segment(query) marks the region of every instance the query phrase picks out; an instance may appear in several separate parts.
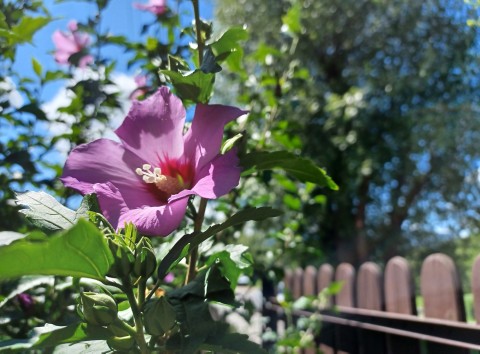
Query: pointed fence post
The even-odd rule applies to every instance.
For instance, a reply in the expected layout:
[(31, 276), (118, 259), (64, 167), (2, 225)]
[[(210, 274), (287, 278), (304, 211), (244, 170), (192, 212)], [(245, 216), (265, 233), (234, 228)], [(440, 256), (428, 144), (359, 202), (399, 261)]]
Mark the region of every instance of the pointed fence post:
[[(424, 303), (424, 313), (425, 317), (455, 321), (465, 321), (465, 308), (463, 300), (463, 293), (461, 288), (460, 279), (456, 268), (451, 258), (443, 254), (437, 253), (427, 257), (423, 263), (421, 271), (421, 291)], [(463, 349), (429, 343), (428, 348), (431, 353), (466, 354), (470, 351)]]

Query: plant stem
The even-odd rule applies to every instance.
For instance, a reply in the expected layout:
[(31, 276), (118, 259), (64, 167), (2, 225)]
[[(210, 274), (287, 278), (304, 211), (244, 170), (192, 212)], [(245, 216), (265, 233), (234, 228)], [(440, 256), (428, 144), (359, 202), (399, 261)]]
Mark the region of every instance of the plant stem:
[[(187, 284), (195, 278), (196, 274), (196, 267), (198, 256), (198, 246), (192, 249), (189, 256), (188, 269), (185, 284)], [(194, 223), (194, 234), (200, 234), (202, 226), (205, 214), (205, 212), (208, 200), (204, 198), (201, 198), (199, 207)]]
[(136, 342), (139, 347), (142, 354), (146, 354), (151, 353), (146, 342), (144, 333), (143, 326), (142, 316), (134, 294), (133, 289), (129, 286), (128, 282), (124, 282), (125, 286), (125, 293), (127, 297), (131, 307), (134, 319), (135, 325), (135, 335), (134, 337)]
[(203, 43), (200, 18), (199, 9), (199, 0), (192, 0), (192, 2), (194, 10), (195, 23), (197, 40), (197, 46), (199, 62), (199, 68), (202, 64), (203, 58), (203, 51), (204, 43)]

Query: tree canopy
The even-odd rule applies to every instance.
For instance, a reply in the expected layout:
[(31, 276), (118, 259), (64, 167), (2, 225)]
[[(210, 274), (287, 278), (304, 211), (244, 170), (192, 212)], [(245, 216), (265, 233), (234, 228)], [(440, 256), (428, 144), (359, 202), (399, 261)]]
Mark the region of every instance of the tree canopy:
[(248, 104), (252, 111), (249, 129), (254, 130), (270, 125), (272, 133), (266, 137), (266, 143), (278, 146), (289, 144), (324, 167), (339, 187), (339, 191), (326, 192), (325, 203), (320, 197), (324, 192), (315, 188), (308, 192), (320, 202), (302, 204), (300, 223), (296, 230), (311, 249), (319, 249), (335, 260), (360, 262), (370, 258), (387, 258), (396, 254), (407, 254), (414, 247), (432, 247), (435, 240), (476, 232), (478, 227), (478, 170), (479, 153), (476, 145), (479, 135), (480, 122), (475, 98), (479, 93), (476, 44), (477, 30), (466, 25), (470, 9), (461, 1), (430, 0), (426, 1), (381, 1), (375, 0), (349, 1), (231, 1), (217, 2), (220, 23), (246, 23), (251, 36), (246, 52), (250, 59), (243, 74), (232, 77), (228, 85), (237, 88), (241, 102)]

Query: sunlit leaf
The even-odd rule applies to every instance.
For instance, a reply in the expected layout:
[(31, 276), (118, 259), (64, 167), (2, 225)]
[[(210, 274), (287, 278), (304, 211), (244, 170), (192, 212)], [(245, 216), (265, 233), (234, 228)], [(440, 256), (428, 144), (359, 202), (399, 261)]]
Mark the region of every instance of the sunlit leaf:
[(285, 151), (277, 151), (275, 152), (252, 152), (242, 157), (241, 164), (244, 168), (246, 170), (254, 169), (258, 171), (277, 169), (282, 169), (302, 182), (311, 182), (321, 186), (325, 186), (333, 190), (338, 190), (338, 187), (332, 179), (328, 176), (324, 170), (318, 167), (308, 158), (298, 156), (292, 153)]
[(50, 275), (84, 277), (102, 280), (114, 261), (105, 236), (91, 223), (82, 219), (69, 230), (48, 237), (39, 233), (34, 233), (22, 239), (0, 248), (0, 279), (7, 279), (16, 278), (26, 275)]
[(167, 77), (174, 88), (178, 96), (184, 100), (196, 103), (208, 103), (209, 100), (212, 94), (215, 74), (211, 73), (205, 73), (200, 70), (196, 70), (185, 75), (181, 73), (168, 70), (163, 70), (160, 72)]

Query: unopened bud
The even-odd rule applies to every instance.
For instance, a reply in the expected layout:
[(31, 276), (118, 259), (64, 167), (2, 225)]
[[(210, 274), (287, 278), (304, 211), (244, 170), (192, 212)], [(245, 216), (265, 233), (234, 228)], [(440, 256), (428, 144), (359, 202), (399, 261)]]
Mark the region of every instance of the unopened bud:
[(101, 326), (105, 326), (110, 324), (117, 318), (118, 310), (117, 306), (114, 300), (109, 296), (105, 294), (99, 294), (91, 292), (85, 292), (81, 294), (81, 308), (85, 321), (88, 323)]
[(131, 273), (134, 261), (134, 256), (131, 250), (127, 246), (123, 246), (110, 239), (109, 238), (108, 243), (109, 247), (114, 257), (114, 263), (111, 267), (107, 275), (112, 277), (123, 278)]
[(142, 276), (148, 278), (156, 269), (157, 264), (156, 257), (154, 253), (150, 248), (144, 247), (139, 247), (139, 245), (136, 250), (135, 261), (134, 265), (133, 272), (135, 276)]

